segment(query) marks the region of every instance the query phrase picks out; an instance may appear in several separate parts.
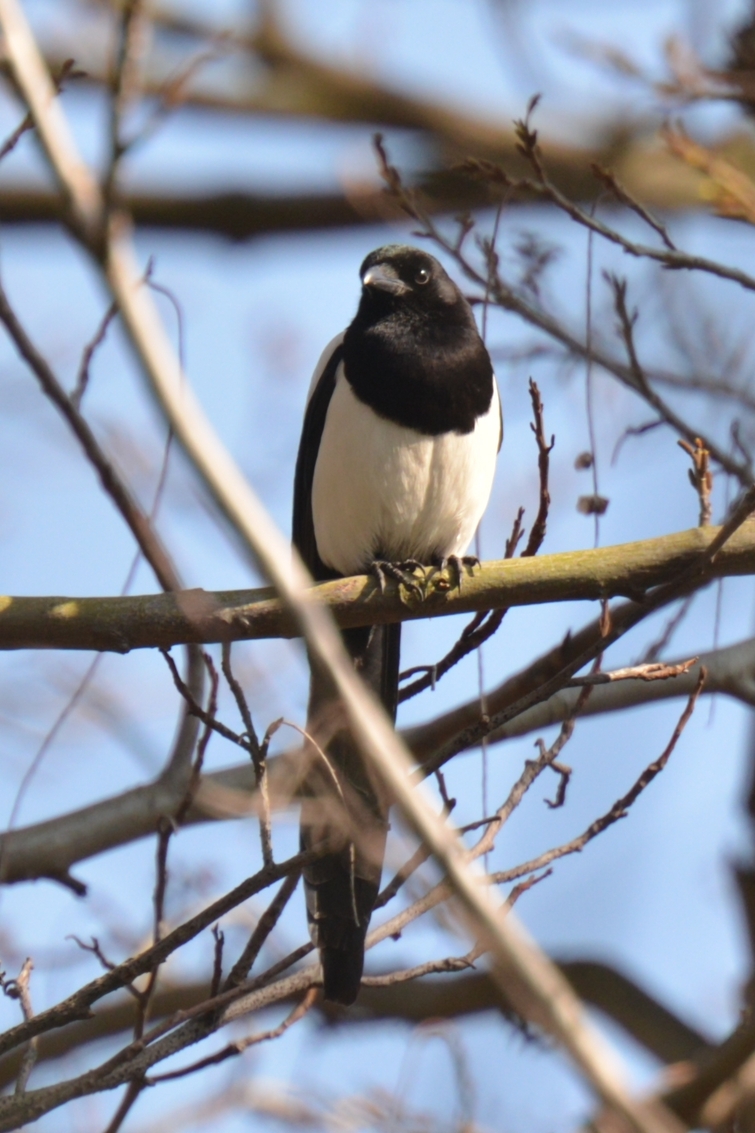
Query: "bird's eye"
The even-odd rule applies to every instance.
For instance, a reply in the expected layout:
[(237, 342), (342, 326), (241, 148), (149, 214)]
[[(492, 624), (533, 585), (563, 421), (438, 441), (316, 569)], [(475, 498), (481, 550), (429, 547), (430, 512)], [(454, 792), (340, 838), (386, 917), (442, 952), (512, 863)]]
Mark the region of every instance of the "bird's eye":
[(428, 282), (430, 278), (430, 274), (428, 270), (423, 268), (416, 273), (415, 278), (415, 282), (420, 285), (424, 285)]

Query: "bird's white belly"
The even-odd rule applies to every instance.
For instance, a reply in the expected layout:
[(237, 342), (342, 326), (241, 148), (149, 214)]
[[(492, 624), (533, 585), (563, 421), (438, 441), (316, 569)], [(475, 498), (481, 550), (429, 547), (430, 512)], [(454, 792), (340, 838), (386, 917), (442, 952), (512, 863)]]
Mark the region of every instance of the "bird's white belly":
[(497, 389), (487, 414), (479, 419), (472, 433), (461, 435), (452, 433), (431, 437), (385, 420), (356, 398), (340, 367), (326, 418), (314, 474), (312, 497), (313, 519), (318, 552), (323, 562), (345, 576), (365, 570), (377, 555), (394, 562), (412, 558), (428, 563), (433, 557), (464, 553), (468, 546), (489, 499), (499, 442), (500, 416)]

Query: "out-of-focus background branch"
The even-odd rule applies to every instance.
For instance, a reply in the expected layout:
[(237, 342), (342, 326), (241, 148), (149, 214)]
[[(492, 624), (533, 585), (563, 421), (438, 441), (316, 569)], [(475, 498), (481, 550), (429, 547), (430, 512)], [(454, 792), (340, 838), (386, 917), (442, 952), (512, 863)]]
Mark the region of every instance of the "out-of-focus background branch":
[[(140, 88), (162, 114), (200, 110), (215, 116), (233, 114), (250, 118), (314, 119), (413, 131), (418, 146), (434, 159), (418, 179), (434, 211), (448, 212), (481, 207), (491, 200), (485, 189), (448, 172), (455, 162), (473, 156), (504, 162), (518, 174), (526, 171), (513, 130), (455, 111), (447, 102), (411, 98), (345, 67), (328, 65), (296, 45), (275, 5), (261, 5), (259, 15), (248, 32), (215, 21), (206, 23), (158, 8), (150, 12), (151, 40)], [(369, 224), (395, 215), (383, 197), (368, 185), (354, 183), (340, 195), (268, 196), (241, 193), (209, 196), (130, 194), (124, 200), (138, 225), (213, 231), (238, 240), (269, 233)], [(685, 209), (699, 202), (702, 177), (680, 164), (643, 129), (631, 130), (622, 123), (606, 130), (593, 147), (563, 145), (554, 138), (546, 139), (554, 182), (573, 198), (595, 200), (603, 187), (591, 172), (591, 163), (610, 166), (630, 192), (654, 207)], [(108, 25), (113, 22), (115, 6), (81, 2), (68, 30), (59, 26), (46, 58), (54, 75), (73, 57), (77, 63), (77, 83), (105, 87), (109, 80)], [(6, 223), (36, 223), (59, 219), (61, 210), (54, 195), (21, 185), (0, 193), (0, 215)], [(738, 133), (721, 145), (722, 156), (732, 151), (755, 168), (755, 151), (746, 134)], [(227, 75), (208, 83), (203, 73), (213, 60), (225, 61)], [(511, 204), (532, 198), (527, 192), (511, 194)], [(185, 61), (176, 67), (176, 55)]]

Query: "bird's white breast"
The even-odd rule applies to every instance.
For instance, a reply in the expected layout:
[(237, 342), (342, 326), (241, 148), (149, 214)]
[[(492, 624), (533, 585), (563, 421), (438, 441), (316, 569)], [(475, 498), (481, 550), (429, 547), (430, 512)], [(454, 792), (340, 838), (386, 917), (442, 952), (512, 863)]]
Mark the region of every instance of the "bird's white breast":
[(314, 529), (319, 555), (326, 564), (345, 576), (363, 571), (377, 555), (392, 561), (415, 558), (423, 562), (465, 552), (486, 507), (492, 486), (500, 433), (500, 413), (497, 387), (488, 412), (478, 419), (472, 433), (428, 436), (381, 418), (355, 396), (340, 365), (327, 414), (315, 468), (312, 495)]

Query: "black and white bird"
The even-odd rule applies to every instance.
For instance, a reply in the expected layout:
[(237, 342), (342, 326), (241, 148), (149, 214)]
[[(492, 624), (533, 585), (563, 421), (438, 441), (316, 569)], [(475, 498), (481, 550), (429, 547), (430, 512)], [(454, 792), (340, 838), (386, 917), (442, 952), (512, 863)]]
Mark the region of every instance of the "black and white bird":
[[(375, 568), (397, 574), (405, 562), (442, 565), (465, 554), (487, 504), (502, 436), (502, 415), (492, 364), (467, 301), (438, 261), (420, 249), (392, 244), (371, 252), (360, 267), (362, 290), (358, 311), (348, 328), (327, 346), (312, 378), (296, 466), (292, 540), (315, 580), (366, 573)], [(368, 773), (348, 732), (336, 729), (327, 739), (327, 771), (320, 774), (321, 785), (338, 778), (337, 790), (353, 819), (350, 830), (337, 828), (321, 806), (303, 804), (301, 835), (303, 849), (325, 839), (332, 849), (304, 872), (311, 937), (320, 950), (325, 999), (348, 1005), (356, 999), (362, 975), (365, 936), (379, 888), (386, 837), (388, 801)], [(358, 670), (394, 720), (397, 703), (401, 624), (344, 630), (344, 640)], [(322, 736), (324, 720), (333, 715), (333, 695), (323, 677), (313, 672), (307, 729)]]

